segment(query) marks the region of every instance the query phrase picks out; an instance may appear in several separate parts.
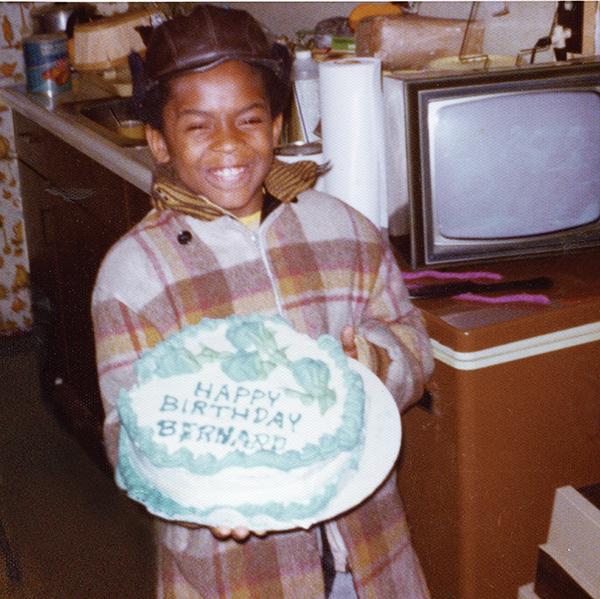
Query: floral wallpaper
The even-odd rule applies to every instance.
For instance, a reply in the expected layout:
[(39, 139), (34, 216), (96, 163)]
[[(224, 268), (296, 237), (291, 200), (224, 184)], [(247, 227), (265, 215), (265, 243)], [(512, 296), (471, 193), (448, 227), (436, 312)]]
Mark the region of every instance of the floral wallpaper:
[[(32, 323), (27, 253), (18, 178), (18, 168), (15, 151), (11, 112), (8, 108), (0, 103), (0, 335), (30, 330)], [(0, 49), (0, 86), (12, 85), (24, 81), (24, 71), (21, 40), (31, 34), (31, 22), (29, 14), (34, 2), (0, 2), (0, 20), (1, 26)]]

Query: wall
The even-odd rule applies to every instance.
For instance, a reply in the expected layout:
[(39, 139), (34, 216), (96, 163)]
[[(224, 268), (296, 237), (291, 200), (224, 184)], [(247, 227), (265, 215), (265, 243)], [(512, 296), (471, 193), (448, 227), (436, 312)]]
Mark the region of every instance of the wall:
[[(490, 54), (504, 54), (515, 56), (522, 49), (532, 48), (538, 39), (548, 35), (552, 26), (553, 18), (557, 3), (549, 1), (531, 1), (513, 2), (479, 2), (476, 18), (485, 22), (484, 51)], [(419, 6), (419, 15), (466, 19), (469, 15), (471, 2), (422, 2)], [(509, 14), (504, 14), (505, 4)]]
[[(2, 249), (0, 253), (0, 335), (28, 329), (31, 325), (31, 317), (27, 254), (24, 239), (24, 228), (21, 209), (21, 200), (18, 179), (18, 168), (15, 156), (11, 112), (4, 106), (0, 105), (0, 245)], [(21, 39), (31, 33), (29, 13), (33, 3), (15, 3), (1, 2), (0, 9), (1, 34), (0, 39), (0, 86), (12, 85), (24, 81)]]
[[(506, 54), (515, 55), (522, 49), (531, 48), (539, 38), (548, 35), (556, 6), (556, 1), (537, 1), (501, 2), (480, 2), (477, 13), (477, 18), (485, 22), (484, 51), (490, 54)], [(312, 29), (320, 20), (334, 16), (348, 16), (358, 2), (235, 2), (228, 5), (247, 10), (274, 33), (287, 35), (292, 38), (298, 29)], [(415, 7), (419, 15), (463, 19), (468, 18), (470, 9), (472, 3), (463, 1), (452, 2), (436, 1), (415, 2)], [(505, 3), (509, 13), (498, 16), (493, 15), (504, 11)]]
[(360, 2), (300, 2), (244, 2), (226, 3), (231, 7), (243, 9), (249, 12), (272, 32), (278, 35), (285, 35), (292, 38), (299, 29), (312, 29), (319, 21), (336, 16), (347, 17), (351, 11)]

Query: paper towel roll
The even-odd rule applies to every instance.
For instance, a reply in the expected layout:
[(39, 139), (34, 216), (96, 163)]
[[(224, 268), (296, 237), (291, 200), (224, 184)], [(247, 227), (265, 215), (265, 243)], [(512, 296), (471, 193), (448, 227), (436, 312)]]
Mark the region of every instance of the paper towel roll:
[(383, 102), (381, 76), (381, 63), (378, 58), (364, 57), (353, 57), (319, 63), (321, 126), (324, 160), (331, 162), (331, 169), (324, 177), (324, 187), (326, 192), (343, 200), (361, 212), (381, 229), (387, 227), (387, 196), (385, 172), (385, 151)]

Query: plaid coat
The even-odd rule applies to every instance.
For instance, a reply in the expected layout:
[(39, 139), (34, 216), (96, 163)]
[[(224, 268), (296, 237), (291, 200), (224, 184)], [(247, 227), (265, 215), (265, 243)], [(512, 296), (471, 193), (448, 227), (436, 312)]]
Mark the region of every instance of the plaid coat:
[[(312, 190), (301, 193), (295, 202), (278, 205), (263, 221), (258, 231), (253, 233), (233, 217), (222, 213), (203, 220), (169, 209), (152, 211), (108, 252), (98, 275), (92, 302), (99, 378), (105, 411), (105, 445), (110, 460), (116, 464), (119, 423), (115, 405), (119, 389), (134, 384), (133, 364), (146, 349), (175, 332), (206, 317), (221, 318), (234, 314), (263, 313), (284, 315), (296, 329), (315, 337), (328, 332), (337, 337), (347, 323), (356, 327), (361, 358), (381, 377), (403, 409), (419, 397), (432, 368), (430, 346), (418, 311), (411, 305), (393, 255), (378, 230), (360, 214), (336, 199)], [(159, 562), (158, 596), (168, 599), (265, 598), (317, 599), (323, 596), (323, 582), (316, 530), (296, 531), (251, 538), (243, 544), (216, 540), (207, 528), (191, 529), (157, 519)], [(403, 508), (397, 492), (394, 473), (381, 488), (361, 505), (335, 520), (349, 553), (348, 561), (359, 598), (421, 599), (429, 596), (418, 562), (411, 546)]]

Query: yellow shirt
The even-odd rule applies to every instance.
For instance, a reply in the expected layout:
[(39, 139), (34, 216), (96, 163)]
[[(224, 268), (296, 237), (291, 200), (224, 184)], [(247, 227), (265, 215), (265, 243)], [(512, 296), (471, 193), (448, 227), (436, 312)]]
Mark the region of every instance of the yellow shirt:
[(254, 213), (246, 216), (239, 217), (239, 219), (245, 226), (251, 230), (257, 230), (260, 224), (261, 210), (259, 210)]

